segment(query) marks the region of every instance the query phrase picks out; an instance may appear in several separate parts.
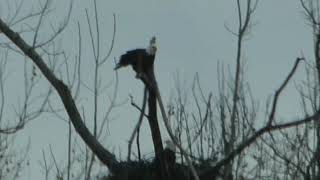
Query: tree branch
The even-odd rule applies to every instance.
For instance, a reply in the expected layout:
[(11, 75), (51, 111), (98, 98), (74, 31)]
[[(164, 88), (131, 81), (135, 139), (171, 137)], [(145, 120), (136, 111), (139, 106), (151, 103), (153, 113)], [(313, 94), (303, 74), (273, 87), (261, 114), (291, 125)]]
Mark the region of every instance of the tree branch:
[(73, 124), (74, 128), (84, 141), (97, 156), (102, 163), (106, 165), (109, 169), (112, 172), (116, 171), (118, 167), (119, 163), (116, 159), (114, 155), (104, 148), (92, 134), (88, 129), (83, 122), (80, 114), (77, 108), (73, 99), (70, 91), (66, 85), (60, 80), (56, 78), (56, 77), (53, 73), (44, 62), (41, 56), (29, 45), (21, 38), (19, 34), (10, 29), (0, 18), (0, 30), (15, 44), (35, 63), (42, 73), (57, 91), (62, 101), (70, 119)]
[(241, 144), (226, 157), (220, 161), (212, 168), (205, 170), (201, 172), (200, 177), (205, 179), (216, 173), (221, 167), (231, 161), (246, 148), (248, 147), (254, 142), (261, 136), (265, 133), (288, 128), (297, 126), (313, 121), (320, 121), (320, 109), (317, 111), (311, 116), (306, 117), (306, 118), (290, 122), (276, 125), (266, 126), (262, 128), (255, 132), (255, 134), (253, 135)]

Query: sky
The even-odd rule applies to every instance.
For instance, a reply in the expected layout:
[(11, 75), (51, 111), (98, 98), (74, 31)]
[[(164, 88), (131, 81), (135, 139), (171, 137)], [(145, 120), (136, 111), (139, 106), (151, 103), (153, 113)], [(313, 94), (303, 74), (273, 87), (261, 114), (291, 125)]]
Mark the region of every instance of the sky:
[[(184, 86), (186, 92), (190, 93), (192, 80), (195, 74), (199, 74), (201, 85), (207, 95), (211, 92), (217, 96), (217, 73), (218, 63), (223, 64), (233, 72), (235, 68), (236, 46), (236, 38), (226, 28), (236, 31), (237, 23), (236, 1), (227, 0), (165, 0), (161, 1), (151, 0), (138, 0), (134, 1), (114, 0), (105, 1), (97, 0), (100, 23), (101, 42), (103, 49), (108, 50), (112, 36), (113, 26), (113, 14), (116, 15), (117, 24), (115, 44), (109, 60), (103, 69), (106, 82), (114, 82), (113, 57), (117, 58), (123, 53), (130, 49), (146, 47), (151, 36), (157, 36), (158, 50), (155, 65), (155, 69), (158, 82), (164, 101), (167, 105), (175, 92), (174, 88), (177, 75), (186, 82)], [(242, 57), (245, 61), (245, 78), (250, 85), (255, 99), (259, 101), (262, 112), (266, 101), (280, 85), (292, 67), (296, 58), (304, 54), (307, 59), (312, 59), (312, 40), (311, 29), (307, 24), (298, 0), (269, 0), (260, 2), (252, 19), (252, 28), (244, 43)], [(39, 163), (42, 159), (42, 150), (49, 151), (49, 143), (53, 146), (54, 153), (60, 162), (65, 162), (67, 147), (67, 123), (49, 116), (43, 116), (27, 124), (25, 128), (16, 135), (16, 142), (26, 143), (31, 138), (31, 146), (29, 159), (31, 166), (26, 169), (28, 179), (42, 179), (43, 175)], [(140, 114), (126, 101), (131, 93), (136, 101), (140, 105), (143, 92), (142, 82), (137, 81), (131, 68), (119, 69), (119, 81), (118, 100), (127, 102), (112, 114), (113, 119), (109, 125), (110, 134), (102, 142), (107, 148), (124, 149), (122, 155), (126, 153), (127, 141)], [(60, 35), (61, 47), (73, 57), (77, 50), (77, 23), (79, 22), (82, 27), (84, 47), (82, 53), (85, 66), (81, 69), (85, 84), (92, 86), (92, 80), (93, 75), (91, 63), (92, 53), (86, 21), (86, 8), (93, 21), (94, 8), (92, 1), (82, 0), (76, 0), (74, 4), (69, 24), (66, 30)], [(279, 102), (279, 117), (285, 119), (298, 117), (299, 97), (292, 82), (285, 91)], [(46, 22), (58, 23), (67, 15), (68, 5), (65, 0), (54, 0), (51, 5), (53, 11)], [(22, 65), (24, 59), (20, 56), (12, 54), (8, 69), (16, 76), (9, 76), (22, 83), (21, 72), (15, 68)], [(152, 153), (152, 144), (146, 120), (142, 129), (141, 142), (145, 142), (142, 149), (145, 154)], [(8, 102), (17, 103), (16, 94), (22, 93), (17, 87), (21, 84), (8, 81), (5, 89), (10, 90), (8, 97), (14, 97)], [(91, 94), (89, 90), (84, 90), (81, 103), (89, 107)], [(37, 8), (40, 2), (35, 0), (24, 4), (23, 12), (27, 13), (29, 8)], [(299, 82), (303, 77), (304, 70), (301, 66), (293, 82)], [(6, 0), (0, 0), (0, 14), (1, 18), (8, 12), (1, 6)], [(40, 32), (40, 40), (50, 35), (48, 31), (44, 30)], [(93, 112), (88, 111), (88, 122)], [(102, 109), (105, 104), (103, 99), (100, 103)], [(30, 42), (31, 36), (25, 37)], [(47, 87), (44, 82), (42, 89)], [(106, 92), (111, 93), (112, 87)]]

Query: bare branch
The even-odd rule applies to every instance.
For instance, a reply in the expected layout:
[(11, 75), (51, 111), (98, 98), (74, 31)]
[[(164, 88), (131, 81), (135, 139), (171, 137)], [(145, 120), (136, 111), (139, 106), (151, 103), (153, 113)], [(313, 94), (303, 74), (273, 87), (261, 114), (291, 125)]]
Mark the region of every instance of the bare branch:
[(84, 124), (70, 92), (67, 86), (63, 82), (56, 78), (56, 77), (53, 73), (47, 66), (44, 62), (41, 56), (29, 45), (19, 36), (19, 34), (13, 31), (0, 19), (0, 30), (13, 42), (35, 63), (43, 74), (51, 84), (57, 91), (72, 122), (76, 130), (81, 137), (85, 142), (103, 163), (106, 164), (111, 171), (117, 170), (118, 162), (114, 156), (114, 155), (104, 148), (90, 132)]
[[(135, 127), (133, 132), (132, 133), (128, 142), (128, 150), (127, 161), (130, 161), (131, 151), (132, 143), (137, 133), (139, 128), (140, 128), (141, 124), (142, 124), (143, 116), (145, 116), (145, 110), (147, 99), (147, 89), (145, 86), (143, 99), (142, 104), (142, 105), (139, 118), (137, 123)], [(134, 103), (132, 99), (131, 100), (131, 104), (136, 107), (138, 108), (136, 104)]]
[(297, 58), (294, 65), (292, 69), (282, 84), (278, 90), (276, 90), (276, 92), (274, 96), (272, 108), (271, 112), (269, 116), (269, 120), (268, 121), (267, 126), (270, 126), (271, 124), (274, 119), (275, 114), (278, 100), (279, 96), (288, 83), (289, 81), (292, 77), (296, 71), (297, 68), (300, 61), (305, 59), (303, 58)]
[(246, 148), (256, 141), (258, 138), (267, 132), (271, 132), (274, 131), (293, 127), (308, 123), (312, 121), (320, 121), (320, 109), (311, 116), (306, 117), (306, 118), (290, 122), (276, 125), (266, 126), (256, 131), (252, 136), (242, 143), (226, 157), (218, 162), (214, 167), (204, 171), (200, 174), (201, 179), (202, 178), (207, 178), (209, 177), (216, 172), (224, 165), (231, 161)]
[(99, 64), (100, 65), (104, 63), (109, 57), (110, 56), (113, 49), (114, 44), (115, 40), (116, 32), (116, 16), (117, 15), (113, 14), (113, 23), (114, 21), (113, 26), (113, 34), (112, 38), (111, 45), (107, 54), (106, 57), (105, 56)]
[(33, 41), (33, 43), (32, 47), (36, 47), (35, 46), (37, 40), (38, 34), (40, 27), (40, 26), (42, 22), (42, 20), (44, 16), (45, 12), (48, 8), (50, 0), (46, 0), (46, 1), (43, 8), (42, 9), (38, 22), (37, 26), (36, 27), (35, 33)]

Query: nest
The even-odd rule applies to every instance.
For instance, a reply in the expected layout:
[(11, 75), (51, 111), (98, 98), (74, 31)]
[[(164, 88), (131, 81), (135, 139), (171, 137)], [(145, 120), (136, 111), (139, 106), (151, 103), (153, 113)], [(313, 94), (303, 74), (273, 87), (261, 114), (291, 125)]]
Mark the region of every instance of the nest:
[[(104, 178), (103, 180), (161, 180), (160, 168), (158, 163), (154, 161), (151, 162), (146, 160), (142, 160), (140, 161), (128, 161), (130, 162), (125, 161), (120, 163), (118, 171), (115, 172)], [(192, 180), (194, 179), (188, 166), (183, 164), (175, 163), (169, 168), (169, 172), (173, 180), (179, 179), (186, 180)], [(199, 164), (194, 164), (195, 167), (198, 173), (202, 172), (202, 171), (212, 167), (207, 163), (203, 162)], [(211, 180), (215, 179), (213, 175), (210, 179)]]

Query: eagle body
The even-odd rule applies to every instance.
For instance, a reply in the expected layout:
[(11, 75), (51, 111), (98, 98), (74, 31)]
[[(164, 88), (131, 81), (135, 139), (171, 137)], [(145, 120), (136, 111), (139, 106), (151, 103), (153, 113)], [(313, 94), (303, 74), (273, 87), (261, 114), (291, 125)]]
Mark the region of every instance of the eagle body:
[(141, 69), (139, 70), (143, 71), (147, 69), (149, 67), (154, 63), (155, 55), (156, 54), (148, 54), (146, 49), (135, 49), (133, 50), (127, 51), (125, 54), (121, 55), (120, 60), (115, 69), (119, 69), (120, 67), (124, 67), (130, 65), (131, 65), (134, 70), (138, 73), (139, 69), (138, 65), (139, 66), (141, 66)]
[(164, 150), (164, 157), (165, 157), (167, 162), (169, 166), (173, 166), (174, 165), (176, 160), (176, 156), (175, 154), (176, 150), (175, 146), (173, 142), (169, 140), (166, 140), (165, 142), (166, 146)]
[(131, 65), (134, 70), (137, 74), (137, 76), (141, 75), (141, 73), (145, 73), (147, 69), (148, 69), (153, 65), (155, 58), (157, 48), (155, 43), (156, 43), (155, 37), (153, 37), (150, 41), (150, 42), (149, 46), (145, 49), (135, 49), (127, 51), (125, 54), (121, 55), (120, 59), (115, 68), (114, 69), (116, 70), (122, 67), (127, 67), (125, 66)]
[(176, 160), (176, 157), (175, 152), (167, 148), (165, 148), (163, 152), (165, 158), (169, 166), (170, 167), (174, 165)]
[(166, 140), (165, 143), (165, 147), (161, 153), (161, 155), (160, 156), (156, 156), (153, 162), (154, 166), (154, 167), (159, 168), (160, 166), (160, 159), (158, 158), (163, 158), (163, 159), (166, 163), (168, 170), (170, 170), (172, 172), (174, 171), (176, 162), (175, 147), (175, 146), (172, 141), (168, 140)]

